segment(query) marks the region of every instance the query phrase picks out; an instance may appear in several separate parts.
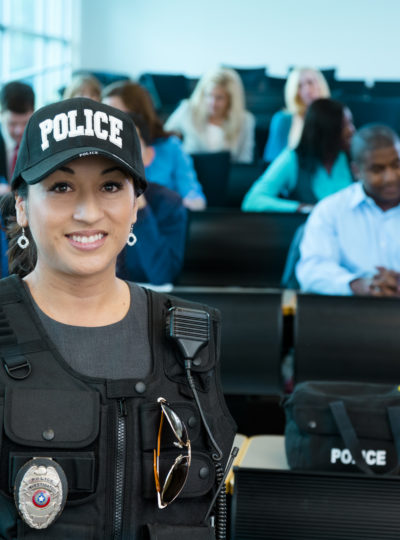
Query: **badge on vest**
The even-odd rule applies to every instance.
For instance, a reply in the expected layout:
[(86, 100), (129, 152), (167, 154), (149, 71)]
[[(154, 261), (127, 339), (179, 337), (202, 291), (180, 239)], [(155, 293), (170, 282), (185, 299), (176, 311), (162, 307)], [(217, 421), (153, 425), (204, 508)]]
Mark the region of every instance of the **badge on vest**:
[(19, 513), (26, 524), (35, 529), (45, 529), (55, 521), (61, 514), (65, 505), (68, 490), (66, 477), (64, 472), (60, 465), (50, 458), (37, 457), (27, 462), (18, 472), (15, 483), (14, 490), (14, 495), (15, 503)]

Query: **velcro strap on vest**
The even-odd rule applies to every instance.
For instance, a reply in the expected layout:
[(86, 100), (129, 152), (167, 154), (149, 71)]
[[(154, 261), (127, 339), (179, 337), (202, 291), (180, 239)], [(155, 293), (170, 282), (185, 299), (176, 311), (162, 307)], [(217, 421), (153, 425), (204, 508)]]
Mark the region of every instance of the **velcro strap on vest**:
[[(94, 474), (95, 468), (95, 458), (93, 452), (86, 452), (75, 455), (66, 452), (60, 453), (54, 453), (50, 455), (46, 452), (37, 451), (41, 457), (51, 457), (61, 466), (64, 471), (68, 481), (68, 488), (69, 492), (85, 492), (89, 493), (94, 492), (95, 486)], [(9, 489), (12, 493), (17, 474), (20, 468), (28, 461), (33, 458), (32, 453), (10, 453), (10, 462)]]

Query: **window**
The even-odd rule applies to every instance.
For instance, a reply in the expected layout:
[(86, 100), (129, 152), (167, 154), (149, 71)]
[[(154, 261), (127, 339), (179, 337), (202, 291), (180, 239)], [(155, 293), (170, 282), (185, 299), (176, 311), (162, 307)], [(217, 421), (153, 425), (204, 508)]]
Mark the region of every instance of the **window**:
[(73, 31), (77, 26), (80, 0), (0, 0), (0, 78), (1, 84), (14, 80), (22, 80), (33, 86), (36, 96), (36, 105), (40, 106), (59, 99), (59, 90), (68, 83), (71, 77), (72, 56), (75, 45), (75, 38)]

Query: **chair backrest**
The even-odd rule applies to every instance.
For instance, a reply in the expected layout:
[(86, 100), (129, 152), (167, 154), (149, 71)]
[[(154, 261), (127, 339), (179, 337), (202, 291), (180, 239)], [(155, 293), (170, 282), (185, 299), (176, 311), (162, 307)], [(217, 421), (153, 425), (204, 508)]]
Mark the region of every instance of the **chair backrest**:
[(371, 88), (371, 95), (378, 97), (395, 97), (400, 98), (400, 81), (375, 81), (373, 86)]
[(398, 299), (349, 296), (325, 296), (305, 294), (298, 294), (297, 299), (297, 306), (294, 324), (295, 381), (316, 380), (361, 381), (389, 383), (400, 382), (400, 305)]
[(300, 244), (304, 234), (304, 223), (302, 223), (295, 232), (289, 248), (286, 260), (281, 282), (281, 287), (289, 289), (299, 289), (299, 284), (295, 272), (296, 265), (300, 257)]
[(279, 395), (283, 392), (280, 372), (282, 332), (282, 322), (281, 291), (266, 289), (239, 289), (233, 290), (222, 288), (181, 288), (177, 287), (171, 292), (176, 296), (218, 308), (221, 312), (222, 319), (221, 340), (221, 374), (223, 387), (225, 394), (254, 395)]
[(211, 208), (201, 212), (190, 212), (189, 219), (186, 253), (182, 271), (176, 282), (177, 285), (216, 286), (279, 287), (288, 249), (294, 232), (307, 216), (300, 213), (257, 213), (242, 212), (237, 209), (223, 209)]
[(240, 208), (242, 202), (245, 195), (252, 185), (261, 175), (265, 169), (265, 163), (262, 162), (252, 163), (253, 164), (233, 163), (231, 165), (228, 186), (228, 203), (229, 207)]
[(190, 96), (190, 86), (187, 79), (184, 75), (176, 74), (165, 74), (143, 73), (139, 78), (139, 83), (146, 88), (152, 98), (153, 104), (162, 122), (165, 122), (178, 105), (180, 101)]
[(159, 97), (161, 106), (170, 105), (177, 105), (180, 101), (188, 96), (188, 83), (186, 77), (181, 74), (165, 74), (145, 73), (140, 76), (139, 81), (141, 84), (152, 83)]
[(266, 66), (250, 68), (245, 68), (226, 66), (236, 71), (239, 75), (242, 81), (245, 90), (260, 90), (265, 89), (266, 83)]
[(227, 150), (222, 152), (206, 153), (200, 153), (190, 154), (193, 160), (193, 164), (207, 200), (208, 207), (223, 207), (227, 205), (227, 195), (231, 156)]
[(271, 118), (274, 113), (281, 109), (284, 105), (284, 99), (283, 94), (277, 93), (271, 93), (267, 90), (262, 92), (254, 92), (250, 91), (246, 92), (246, 108), (255, 115), (256, 119), (262, 116), (269, 118)]
[(271, 95), (276, 94), (274, 95), (278, 94), (283, 96), (284, 89), (286, 82), (287, 79), (284, 77), (272, 77), (268, 75), (267, 78), (267, 85), (268, 93)]
[(370, 95), (370, 88), (367, 87), (364, 80), (335, 80), (332, 88), (331, 89), (332, 97), (336, 99), (342, 99), (343, 103), (346, 103), (346, 95), (357, 96)]
[(331, 87), (334, 85), (336, 74), (336, 68), (323, 68), (319, 70), (322, 73), (326, 80), (330, 88)]
[(400, 521), (398, 517), (398, 502), (400, 495), (400, 477), (371, 476), (358, 474), (337, 474), (243, 468), (239, 467), (234, 469), (235, 477), (231, 516), (231, 540), (308, 540), (313, 539), (336, 540), (358, 540), (362, 539), (397, 540), (400, 536)]
[(342, 97), (341, 100), (346, 103), (352, 112), (356, 127), (359, 128), (367, 123), (376, 122), (389, 125), (391, 127), (396, 131), (400, 131), (400, 96), (397, 98), (358, 98), (353, 96), (346, 98)]

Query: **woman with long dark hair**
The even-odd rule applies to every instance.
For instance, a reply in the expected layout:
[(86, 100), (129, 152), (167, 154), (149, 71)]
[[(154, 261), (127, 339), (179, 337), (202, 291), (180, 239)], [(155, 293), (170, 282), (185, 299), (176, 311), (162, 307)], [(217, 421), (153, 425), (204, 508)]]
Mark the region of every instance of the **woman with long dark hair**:
[(337, 101), (329, 99), (318, 99), (311, 104), (306, 115), (303, 132), (299, 143), (294, 150), (285, 149), (267, 169), (264, 173), (253, 185), (243, 200), (242, 209), (246, 211), (307, 211), (319, 200), (349, 185), (353, 179), (349, 164), (348, 154), (350, 141), (354, 131), (351, 112), (343, 105)]

